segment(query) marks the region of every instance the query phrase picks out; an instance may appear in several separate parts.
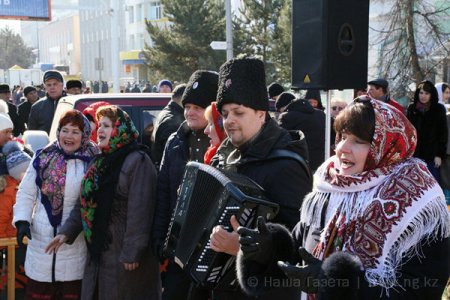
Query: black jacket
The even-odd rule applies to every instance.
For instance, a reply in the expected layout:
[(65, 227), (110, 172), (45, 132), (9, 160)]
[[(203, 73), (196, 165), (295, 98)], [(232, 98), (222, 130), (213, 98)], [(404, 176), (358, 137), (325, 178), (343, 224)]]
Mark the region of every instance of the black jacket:
[[(166, 144), (163, 157), (161, 163), (157, 186), (157, 200), (153, 225), (152, 230), (152, 238), (156, 247), (162, 246), (162, 242), (165, 240), (173, 211), (175, 209), (178, 189), (181, 183), (185, 167), (190, 158), (189, 149), (189, 137), (194, 134), (187, 125), (185, 121), (174, 134), (170, 136)], [(203, 142), (202, 149), (198, 151), (204, 154), (209, 144), (209, 139), (202, 132), (198, 132), (199, 137)]]
[(66, 96), (66, 94), (64, 91), (62, 95), (59, 99), (52, 99), (47, 95), (43, 98), (39, 100), (32, 105), (28, 121), (28, 130), (43, 130), (50, 134), (51, 127), (58, 102), (60, 98)]
[[(404, 258), (400, 268), (396, 271), (405, 290), (398, 289), (391, 289), (388, 298), (380, 286), (369, 286), (369, 284), (362, 275), (358, 281), (358, 299), (368, 300), (372, 299), (374, 300), (387, 299), (391, 300), (410, 299), (440, 299), (447, 281), (449, 274), (449, 258), (448, 254), (449, 244), (449, 237), (441, 240), (436, 240), (429, 243), (423, 242), (420, 255), (415, 255), (411, 258)], [(310, 254), (318, 241), (322, 228), (326, 226), (322, 221), (321, 228), (306, 228), (299, 222), (294, 229), (292, 233), (295, 243), (293, 251), (302, 245)], [(332, 294), (327, 296), (324, 300), (335, 299)], [(341, 266), (342, 270), (346, 267)], [(282, 241), (282, 238), (277, 241)]]
[(163, 154), (166, 143), (169, 137), (172, 133), (176, 132), (179, 127), (184, 120), (184, 112), (183, 108), (174, 101), (170, 101), (163, 109), (159, 114), (155, 122), (154, 129), (152, 136), (152, 159), (157, 166), (160, 164)]
[[(312, 187), (312, 180), (297, 161), (287, 158), (270, 159), (269, 156), (275, 149), (283, 149), (292, 151), (298, 154), (304, 158), (308, 158), (305, 140), (293, 140), (290, 134), (285, 130), (279, 127), (273, 119), (269, 119), (264, 126), (262, 130), (256, 138), (249, 144), (236, 150), (228, 138), (223, 141), (211, 163), (215, 167), (236, 171), (247, 176), (252, 179), (264, 188), (268, 199), (280, 205), (280, 211), (273, 221), (274, 222), (283, 224), (292, 229), (298, 221), (299, 215), (298, 211), (305, 195), (311, 191)], [(240, 156), (233, 164), (229, 163), (231, 156), (229, 155)]]
[(286, 111), (281, 114), (279, 118), (279, 125), (287, 130), (301, 130), (305, 136), (307, 144), (309, 157), (309, 162), (312, 170), (316, 170), (324, 161), (325, 151), (325, 114), (322, 110), (314, 109), (309, 103), (309, 102), (303, 99), (299, 99), (294, 101), (287, 106)]
[(28, 129), (28, 122), (31, 109), (32, 103), (26, 100), (18, 106), (18, 114), (20, 123), (24, 126), (23, 127), (22, 134), (25, 129), (25, 125), (26, 123)]
[[(274, 150), (281, 149), (293, 151), (303, 157), (307, 157), (306, 145), (304, 140), (293, 140), (290, 134), (284, 129), (279, 127), (274, 120), (269, 119), (258, 136), (247, 145), (238, 150), (233, 146), (228, 138), (224, 140), (211, 164), (217, 167), (235, 171), (249, 177), (263, 187), (269, 200), (280, 205), (280, 210), (273, 222), (284, 224), (292, 230), (299, 218), (299, 212), (304, 196), (312, 190), (312, 179), (298, 162), (289, 158), (269, 158)], [(299, 299), (299, 291), (294, 288), (286, 288), (282, 289), (273, 289), (257, 299)], [(214, 291), (214, 299), (254, 299), (245, 295), (241, 290), (231, 291), (220, 291)], [(233, 164), (229, 163), (231, 157), (239, 157)]]
[[(404, 258), (397, 271), (399, 283), (403, 288), (390, 289), (389, 298), (380, 286), (370, 286), (360, 268), (355, 270), (349, 261), (339, 260), (334, 259), (332, 265), (329, 261), (334, 254), (323, 261), (322, 270), (333, 285), (324, 284), (319, 287), (320, 300), (335, 300), (340, 299), (351, 300), (355, 299), (362, 300), (385, 300), (433, 299), (440, 300), (449, 275), (449, 264), (450, 260), (448, 255), (449, 243), (449, 238), (444, 238), (421, 243), (421, 252), (411, 258)], [(243, 279), (239, 282), (247, 292), (253, 294), (261, 294), (264, 288), (260, 283), (260, 279), (256, 285), (249, 285), (245, 278), (269, 278), (274, 282), (287, 280), (286, 276), (281, 272), (276, 263), (279, 260), (288, 260), (291, 264), (302, 263), (297, 254), (297, 248), (304, 247), (310, 254), (317, 244), (325, 225), (325, 214), (323, 213), (319, 227), (307, 226), (299, 222), (291, 232), (281, 225), (268, 223), (267, 225), (273, 236), (273, 254), (270, 261), (262, 267), (257, 263), (247, 259), (243, 256), (238, 256), (238, 271)], [(342, 287), (337, 284), (338, 280), (344, 280)], [(347, 288), (356, 285), (356, 292)], [(345, 251), (351, 257), (355, 257), (350, 251)]]
[(422, 159), (426, 162), (433, 162), (435, 156), (439, 157), (443, 160), (445, 159), (448, 134), (446, 115), (445, 111), (445, 107), (437, 102), (438, 100), (432, 101), (428, 111), (423, 112), (416, 109), (416, 105), (417, 101), (415, 101), (408, 106), (407, 111), (407, 117), (417, 130), (417, 146), (415, 150), (414, 156)]
[(13, 104), (7, 101), (4, 101), (7, 103), (8, 107), (8, 113), (10, 117), (14, 127), (13, 130), (13, 136), (17, 137), (18, 136), (19, 136), (22, 131), (22, 127), (23, 127), (20, 123), (18, 114), (17, 113), (17, 107)]

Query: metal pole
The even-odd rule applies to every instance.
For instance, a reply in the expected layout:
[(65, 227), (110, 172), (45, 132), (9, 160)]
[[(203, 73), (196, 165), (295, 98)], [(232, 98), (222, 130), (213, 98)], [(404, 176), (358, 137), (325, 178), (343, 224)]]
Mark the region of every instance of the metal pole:
[(120, 70), (119, 69), (119, 43), (118, 39), (119, 39), (118, 35), (119, 25), (119, 8), (117, 0), (111, 0), (111, 28), (110, 26), (111, 32), (111, 66), (113, 78), (113, 92), (118, 93), (120, 88), (119, 77)]
[(330, 112), (331, 100), (331, 91), (327, 89), (327, 102), (325, 114), (326, 114), (325, 134), (325, 160), (327, 160), (330, 156), (330, 145), (331, 125), (331, 116)]
[(101, 46), (101, 42), (99, 39), (98, 44), (98, 48), (99, 46), (98, 51), (99, 52), (98, 55), (97, 65), (99, 72), (99, 83), (101, 86), (102, 76), (101, 78), (102, 66), (103, 68), (102, 63), (102, 59)]
[(231, 0), (225, 0), (226, 18), (226, 29), (227, 55), (227, 60), (229, 60), (234, 57), (233, 56), (233, 39), (232, 30), (231, 11)]

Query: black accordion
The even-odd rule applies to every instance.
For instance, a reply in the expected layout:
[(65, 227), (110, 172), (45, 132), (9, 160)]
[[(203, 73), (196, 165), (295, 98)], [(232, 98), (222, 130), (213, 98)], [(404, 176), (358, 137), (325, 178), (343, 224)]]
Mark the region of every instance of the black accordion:
[(231, 216), (235, 215), (240, 225), (253, 228), (258, 216), (262, 216), (269, 220), (277, 214), (279, 208), (277, 204), (268, 201), (264, 194), (264, 190), (256, 183), (247, 177), (237, 173), (220, 170), (205, 164), (191, 162), (187, 164), (180, 188), (176, 206), (172, 218), (164, 247), (165, 256), (172, 258), (182, 269), (186, 271), (197, 284), (209, 288), (214, 288), (225, 274), (234, 267), (235, 257), (224, 253), (215, 252), (210, 246), (210, 234), (215, 226), (220, 225), (231, 232), (232, 228), (230, 221)]

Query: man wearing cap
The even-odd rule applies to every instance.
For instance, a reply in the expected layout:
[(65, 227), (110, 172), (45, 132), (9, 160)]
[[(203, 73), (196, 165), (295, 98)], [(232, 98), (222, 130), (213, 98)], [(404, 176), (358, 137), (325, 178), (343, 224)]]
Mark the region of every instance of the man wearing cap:
[(158, 84), (158, 92), (161, 93), (171, 93), (172, 91), (172, 83), (171, 81), (167, 79), (162, 79)]
[(158, 115), (156, 120), (154, 124), (154, 128), (151, 139), (152, 143), (152, 159), (155, 165), (155, 166), (159, 166), (163, 155), (165, 145), (169, 137), (172, 133), (176, 132), (180, 125), (185, 120), (184, 115), (183, 107), (181, 102), (183, 94), (186, 88), (186, 84), (181, 84), (176, 86), (172, 94), (171, 99), (169, 102)]
[(19, 117), (17, 113), (17, 107), (12, 103), (11, 102), (11, 93), (10, 88), (8, 84), (0, 84), (0, 101), (4, 101), (7, 105), (8, 107), (8, 113), (12, 122), (14, 126), (13, 135), (17, 137), (21, 134), (20, 133)]
[[(184, 110), (185, 121), (180, 125), (177, 131), (170, 136), (166, 144), (160, 167), (160, 172), (158, 178), (157, 193), (158, 193), (152, 232), (153, 247), (156, 255), (160, 255), (161, 248), (166, 237), (171, 217), (176, 204), (177, 196), (177, 192), (182, 180), (185, 166), (188, 161), (195, 161), (203, 163), (204, 154), (209, 146), (209, 137), (203, 132), (208, 122), (204, 115), (204, 111), (215, 99), (217, 94), (218, 80), (218, 76), (217, 72), (199, 70), (194, 72), (191, 76), (184, 92), (181, 100)], [(163, 299), (185, 299), (189, 289), (191, 281), (176, 263), (171, 263), (168, 270), (163, 283), (164, 288)]]
[(388, 92), (388, 83), (385, 79), (379, 78), (368, 82), (367, 94), (373, 98), (384, 102), (393, 106), (405, 114), (405, 110), (402, 105), (401, 105), (396, 101), (392, 98), (391, 98), (389, 93)]
[(56, 70), (49, 70), (44, 73), (43, 80), (45, 86), (46, 92), (46, 97), (42, 98), (32, 105), (29, 117), (28, 124), (28, 129), (33, 130), (45, 130), (49, 135), (54, 115), (58, 102), (61, 97), (66, 96), (66, 94), (63, 89), (64, 88), (62, 75)]
[[(217, 98), (217, 109), (222, 114), (224, 127), (228, 137), (222, 143), (213, 159), (212, 165), (224, 169), (237, 172), (247, 176), (263, 187), (268, 200), (278, 204), (280, 208), (279, 212), (271, 222), (280, 223), (291, 229), (295, 226), (303, 198), (312, 189), (312, 179), (309, 173), (309, 168), (302, 157), (307, 157), (306, 143), (302, 140), (294, 139), (289, 132), (279, 126), (268, 114), (269, 105), (266, 90), (264, 65), (261, 60), (252, 58), (231, 59), (221, 66), (219, 74), (219, 86)], [(211, 234), (211, 247), (214, 251), (221, 252), (236, 256), (239, 250), (239, 236), (236, 231), (239, 225), (233, 216), (231, 222), (234, 231), (230, 232), (221, 227), (215, 227)], [(259, 299), (285, 299), (300, 298), (299, 292), (294, 288), (278, 287), (280, 288), (269, 287), (268, 292)], [(222, 289), (213, 291), (213, 299), (251, 299), (239, 287), (232, 291)], [(228, 276), (234, 277), (235, 272), (231, 270)], [(223, 286), (227, 282), (218, 284)], [(237, 264), (237, 269), (242, 271)]]
[(82, 84), (80, 80), (70, 80), (66, 82), (66, 91), (68, 95), (77, 95), (82, 93)]
[(20, 133), (24, 134), (23, 133), (28, 126), (28, 122), (29, 116), (31, 110), (31, 106), (39, 99), (38, 95), (37, 90), (34, 86), (28, 86), (24, 88), (24, 93), (25, 101), (24, 101), (20, 104), (18, 108), (19, 122), (21, 127), (20, 129)]

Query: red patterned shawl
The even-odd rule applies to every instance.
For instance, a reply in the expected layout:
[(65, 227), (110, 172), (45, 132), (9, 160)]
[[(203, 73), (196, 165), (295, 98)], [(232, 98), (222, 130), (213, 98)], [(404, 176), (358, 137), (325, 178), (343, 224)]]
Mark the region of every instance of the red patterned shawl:
[(301, 212), (301, 222), (307, 225), (320, 226), (320, 218), (324, 205), (328, 200), (328, 207), (326, 213), (326, 224), (319, 243), (314, 250), (314, 256), (323, 259), (336, 251), (347, 251), (357, 255), (366, 269), (365, 276), (369, 283), (384, 287), (387, 291), (398, 286), (396, 270), (400, 267), (403, 258), (417, 255), (422, 241), (430, 242), (450, 235), (450, 221), (442, 190), (427, 169), (426, 165), (421, 161), (412, 157), (416, 144), (416, 133), (414, 128), (402, 113), (379, 101), (370, 99), (375, 111), (375, 132), (364, 170), (359, 174), (347, 176), (339, 175), (339, 162), (336, 155), (325, 161), (315, 174), (316, 186), (304, 201)]

